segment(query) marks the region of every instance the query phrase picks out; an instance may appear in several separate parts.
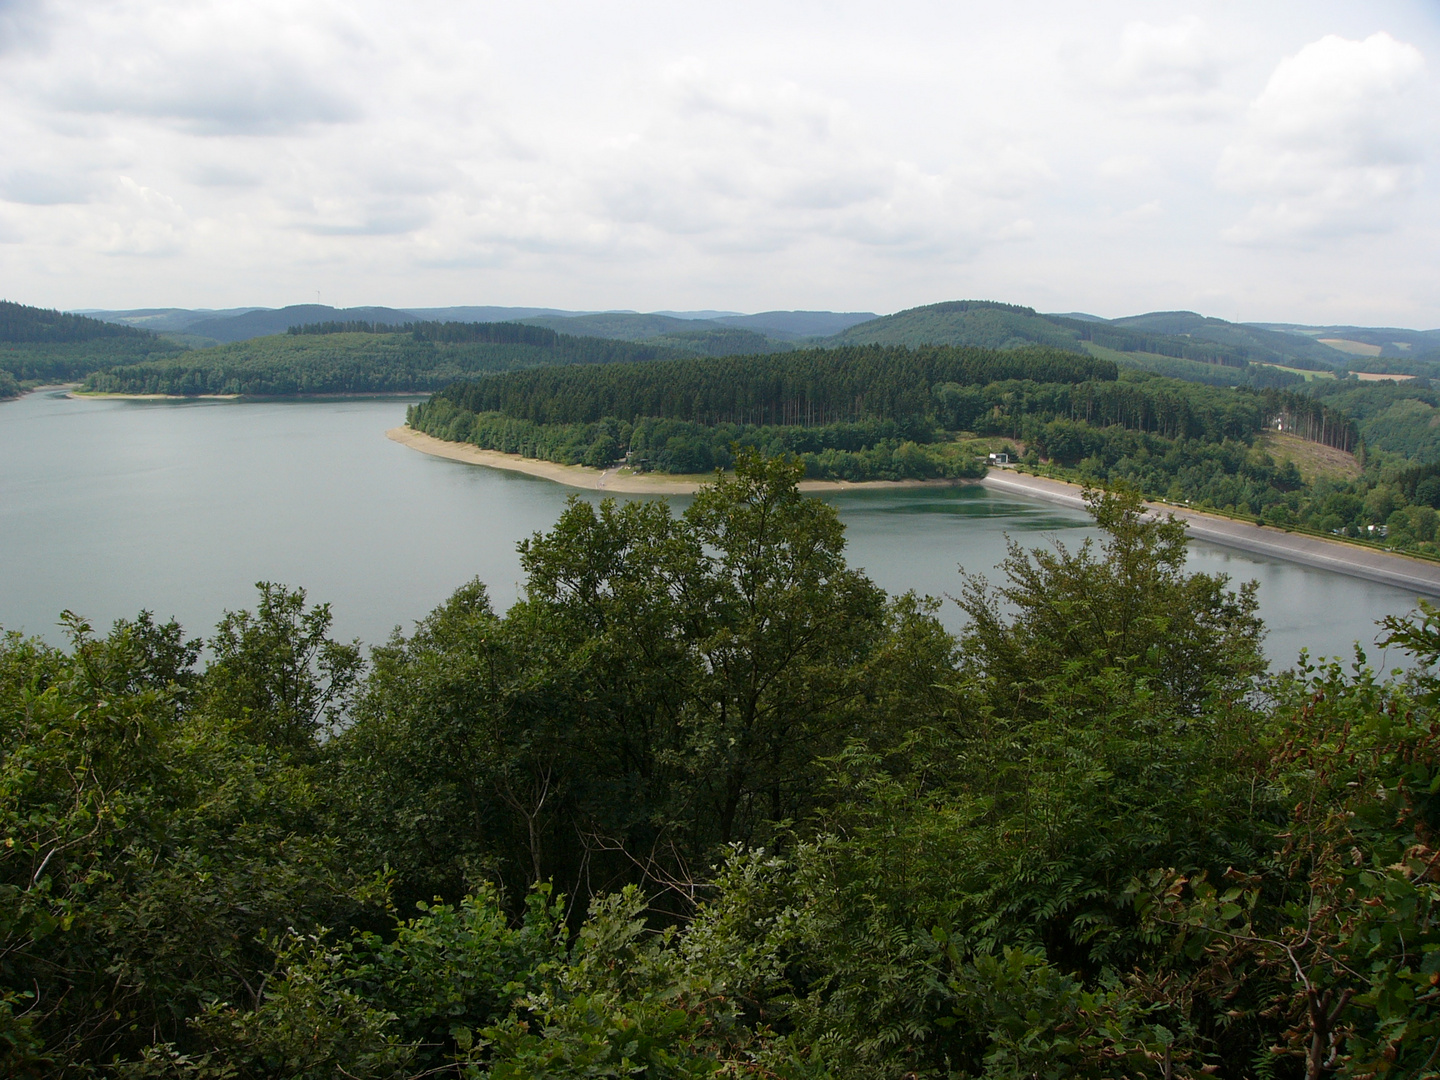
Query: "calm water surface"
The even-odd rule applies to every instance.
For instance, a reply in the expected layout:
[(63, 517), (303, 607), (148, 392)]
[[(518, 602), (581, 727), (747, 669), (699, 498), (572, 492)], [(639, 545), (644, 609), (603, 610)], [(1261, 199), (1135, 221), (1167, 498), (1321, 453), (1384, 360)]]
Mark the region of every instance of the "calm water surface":
[[(178, 619), (194, 634), (207, 632), (224, 610), (252, 606), (256, 580), (304, 586), (312, 599), (331, 602), (337, 634), (379, 644), (399, 624), (406, 629), (472, 576), (481, 578), (502, 611), (519, 595), (517, 540), (551, 526), (574, 491), (540, 479), (428, 457), (383, 438), (383, 431), (402, 422), (406, 402), (394, 398), (303, 402), (145, 402), (78, 400), (43, 392), (0, 405), (0, 626), (59, 640), (55, 619), (67, 607), (102, 627), (145, 608)], [(831, 497), (846, 524), (851, 560), (890, 592), (912, 589), (937, 596), (958, 591), (957, 566), (993, 576), (1009, 534), (1026, 546), (1055, 542), (1074, 544), (1095, 533), (1084, 516), (1054, 505), (973, 488), (854, 492)], [(1415, 597), (1398, 589), (1196, 543), (1189, 558), (1193, 568), (1258, 581), (1269, 655), (1284, 667), (1306, 646), (1313, 655), (1349, 655), (1358, 638), (1378, 665), (1399, 661), (1373, 647), (1376, 619), (1412, 609)], [(952, 629), (962, 625), (960, 609), (947, 601), (941, 615)]]

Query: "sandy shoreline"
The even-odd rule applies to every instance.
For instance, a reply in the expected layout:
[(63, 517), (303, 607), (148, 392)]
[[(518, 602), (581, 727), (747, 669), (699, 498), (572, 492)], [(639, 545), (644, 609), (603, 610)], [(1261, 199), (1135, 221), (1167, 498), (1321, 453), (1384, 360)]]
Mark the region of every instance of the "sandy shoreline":
[[(348, 393), (286, 394), (269, 395), (213, 394), (188, 395), (94, 392), (71, 390), (66, 396), (80, 399), (146, 400), (239, 400), (243, 398), (256, 401), (298, 400), (367, 399), (374, 398), (423, 399), (427, 392), (411, 391)], [(40, 386), (37, 391), (47, 389)]]
[[(584, 490), (597, 490), (628, 494), (692, 494), (702, 485), (713, 481), (713, 476), (681, 476), (634, 473), (626, 469), (599, 470), (584, 466), (568, 466), (480, 448), (470, 444), (445, 441), (402, 426), (386, 431), (386, 437), (423, 453), (461, 462), (523, 473)], [(809, 492), (834, 492), (860, 490), (889, 490), (923, 487), (948, 487), (979, 483), (975, 480), (923, 480), (858, 482), (807, 480), (798, 485), (801, 490)]]
[[(1440, 564), (1337, 540), (1256, 525), (1184, 507), (1149, 503), (1152, 514), (1172, 514), (1186, 522), (1190, 535), (1218, 545), (1397, 587), (1423, 595), (1440, 597)], [(602, 471), (582, 466), (565, 466), (438, 439), (401, 426), (386, 432), (387, 438), (424, 453), (456, 461), (519, 472), (582, 489), (631, 494), (690, 494), (711, 477), (662, 477), (613, 469)], [(983, 480), (866, 482), (802, 481), (800, 488), (808, 492), (953, 486), (978, 483), (994, 491), (1046, 500), (1077, 509), (1085, 509), (1080, 485), (1007, 470), (993, 470)]]
[(239, 394), (172, 395), (174, 394), (150, 394), (91, 392), (72, 390), (65, 395), (70, 398), (81, 399), (141, 400), (234, 400), (240, 398)]

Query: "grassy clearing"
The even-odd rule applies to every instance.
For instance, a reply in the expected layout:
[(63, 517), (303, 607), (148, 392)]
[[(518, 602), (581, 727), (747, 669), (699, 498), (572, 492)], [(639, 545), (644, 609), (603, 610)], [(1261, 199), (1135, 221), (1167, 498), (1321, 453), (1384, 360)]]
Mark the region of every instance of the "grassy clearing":
[(1268, 367), (1302, 376), (1307, 382), (1319, 379), (1336, 379), (1336, 374), (1332, 371), (1322, 371), (1298, 368), (1275, 364), (1267, 364), (1257, 363), (1252, 366), (1259, 366)]
[(1306, 483), (1310, 483), (1319, 477), (1351, 479), (1361, 476), (1362, 468), (1354, 455), (1334, 448), (1302, 439), (1292, 434), (1267, 430), (1261, 437), (1263, 448), (1278, 462), (1293, 461)]
[(1353, 356), (1374, 357), (1379, 356), (1382, 350), (1380, 346), (1347, 339), (1335, 338), (1317, 338), (1319, 342), (1337, 350)]
[(1192, 364), (1201, 367), (1212, 368), (1222, 366), (1142, 351), (1123, 351), (1110, 348), (1088, 341), (1081, 343), (1087, 352), (1098, 358), (1111, 360), (1119, 364), (1131, 366), (1145, 366), (1151, 364), (1171, 364), (1175, 363)]
[(1352, 372), (1360, 382), (1380, 382), (1384, 381), (1405, 382), (1417, 376), (1404, 374), (1369, 372), (1357, 372)]

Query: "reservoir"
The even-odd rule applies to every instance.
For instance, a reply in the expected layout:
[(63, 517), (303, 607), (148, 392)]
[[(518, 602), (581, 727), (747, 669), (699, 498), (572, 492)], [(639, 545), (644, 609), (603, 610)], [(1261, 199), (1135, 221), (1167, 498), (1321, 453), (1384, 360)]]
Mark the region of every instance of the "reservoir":
[[(43, 391), (0, 405), (0, 627), (61, 642), (56, 619), (67, 608), (101, 628), (146, 608), (162, 619), (176, 617), (191, 635), (209, 634), (224, 610), (253, 606), (257, 580), (304, 587), (312, 600), (331, 603), (336, 636), (380, 645), (397, 625), (406, 630), (464, 582), (479, 576), (499, 611), (517, 599), (522, 581), (516, 541), (552, 526), (570, 497), (600, 499), (542, 479), (429, 457), (384, 438), (384, 431), (403, 422), (407, 398), (300, 401), (139, 401), (75, 399)], [(867, 490), (828, 495), (847, 527), (849, 559), (890, 592), (959, 593), (959, 566), (996, 580), (1009, 536), (1027, 548), (1057, 542), (1075, 546), (1096, 533), (1086, 516), (1063, 507), (975, 487)], [(1235, 583), (1256, 578), (1272, 665), (1290, 667), (1300, 650), (1348, 659), (1359, 640), (1375, 666), (1391, 666), (1400, 660), (1374, 647), (1377, 619), (1413, 610), (1416, 596), (1396, 588), (1192, 541), (1190, 568), (1228, 574)], [(952, 630), (964, 625), (961, 609), (947, 599), (939, 615)], [(690, 499), (672, 495), (677, 511)]]

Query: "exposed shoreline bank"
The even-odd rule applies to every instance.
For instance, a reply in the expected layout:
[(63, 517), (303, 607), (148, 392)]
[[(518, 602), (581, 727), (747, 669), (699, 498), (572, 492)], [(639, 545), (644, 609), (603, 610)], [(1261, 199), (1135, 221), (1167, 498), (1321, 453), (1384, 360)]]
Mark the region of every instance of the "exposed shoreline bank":
[[(1272, 526), (1260, 526), (1188, 508), (1161, 503), (1146, 503), (1153, 515), (1171, 514), (1185, 522), (1190, 536), (1218, 545), (1380, 583), (1432, 597), (1440, 597), (1440, 565), (1395, 552), (1385, 552), (1355, 544), (1298, 533), (1290, 533)], [(995, 491), (1037, 498), (1083, 510), (1082, 486), (1063, 481), (1006, 471), (993, 471), (980, 483)]]
[(133, 400), (172, 400), (176, 401), (195, 400), (237, 400), (241, 395), (235, 394), (214, 394), (192, 395), (118, 393), (71, 390), (65, 395), (70, 398), (79, 399)]
[[(66, 396), (78, 399), (143, 400), (185, 401), (190, 400), (312, 401), (327, 400), (393, 398), (424, 398), (430, 391), (380, 391), (351, 393), (343, 392), (304, 394), (247, 395), (243, 394), (208, 394), (192, 395), (96, 392), (73, 389)], [(36, 392), (47, 389), (60, 389), (67, 385), (73, 386), (79, 384), (63, 384), (57, 387), (37, 387)]]
[[(1255, 525), (1170, 504), (1146, 503), (1153, 515), (1170, 514), (1185, 521), (1190, 536), (1218, 545), (1380, 583), (1432, 597), (1440, 597), (1440, 564), (1335, 540)], [(403, 426), (385, 432), (388, 438), (423, 453), (465, 463), (518, 472), (581, 489), (630, 494), (693, 494), (711, 476), (663, 477), (614, 469), (599, 470), (582, 466), (567, 466), (438, 439)], [(931, 480), (854, 482), (802, 480), (800, 489), (809, 492), (898, 489), (979, 484), (997, 492), (1040, 499), (1084, 511), (1081, 485), (1005, 470), (993, 470), (982, 480)]]
[[(691, 494), (714, 479), (710, 474), (682, 476), (635, 473), (625, 469), (600, 470), (580, 465), (564, 465), (480, 448), (470, 444), (441, 440), (404, 426), (387, 430), (385, 437), (423, 453), (465, 463), (523, 473), (584, 490), (595, 490), (627, 494)], [(809, 492), (833, 492), (863, 490), (888, 490), (925, 487), (949, 487), (981, 483), (972, 479), (850, 482), (846, 481), (806, 480), (798, 485), (801, 490)]]

